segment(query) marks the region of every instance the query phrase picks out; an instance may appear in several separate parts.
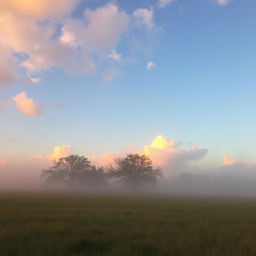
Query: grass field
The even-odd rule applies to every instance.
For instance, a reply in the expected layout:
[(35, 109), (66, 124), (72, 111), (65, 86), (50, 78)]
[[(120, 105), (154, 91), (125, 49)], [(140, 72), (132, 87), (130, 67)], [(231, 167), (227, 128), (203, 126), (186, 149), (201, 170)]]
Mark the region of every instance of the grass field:
[(169, 197), (151, 196), (140, 197), (118, 196), (91, 196), (39, 194), (31, 195), (7, 195), (1, 194), (0, 199), (0, 256), (11, 255), (15, 256), (20, 255), (28, 256), (45, 255), (116, 255), (120, 256), (143, 255), (162, 255), (204, 255), (256, 255), (256, 199), (233, 199)]

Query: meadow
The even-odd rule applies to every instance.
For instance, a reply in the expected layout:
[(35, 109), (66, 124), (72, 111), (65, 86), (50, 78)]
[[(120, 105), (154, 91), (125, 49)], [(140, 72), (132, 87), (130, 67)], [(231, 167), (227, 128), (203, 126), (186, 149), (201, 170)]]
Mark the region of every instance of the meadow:
[(256, 255), (256, 199), (245, 199), (201, 197), (142, 196), (92, 195), (44, 194), (40, 193), (30, 194), (0, 194), (0, 256), (16, 256), (21, 255), (25, 256), (50, 255), (58, 256), (87, 255), (125, 256), (152, 255), (156, 256), (173, 255), (233, 255)]

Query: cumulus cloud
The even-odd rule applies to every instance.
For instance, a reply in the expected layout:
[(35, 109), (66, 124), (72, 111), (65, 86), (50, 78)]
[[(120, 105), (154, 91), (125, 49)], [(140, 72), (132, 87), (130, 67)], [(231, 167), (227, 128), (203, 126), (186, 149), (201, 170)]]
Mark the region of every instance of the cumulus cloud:
[(188, 150), (179, 148), (183, 145), (182, 144), (166, 138), (159, 134), (152, 142), (151, 144), (144, 147), (144, 148), (139, 152), (149, 156), (152, 160), (155, 166), (159, 166), (165, 169), (168, 174), (175, 174), (179, 172), (183, 171), (187, 164), (192, 161), (197, 161), (201, 159), (209, 152), (205, 149), (201, 149), (194, 146)]
[(168, 139), (162, 136), (163, 135), (158, 135), (150, 144), (143, 147), (142, 149), (123, 152), (116, 154), (105, 154), (101, 156), (95, 157), (96, 156), (89, 158), (96, 164), (105, 166), (114, 165), (115, 163), (115, 159), (121, 157), (125, 157), (127, 153), (135, 153), (144, 154), (148, 156), (152, 159), (153, 165), (159, 167), (163, 168), (166, 174), (174, 175), (183, 171), (186, 166), (192, 161), (197, 161), (203, 158), (207, 153), (207, 149), (202, 149), (195, 147), (191, 147), (193, 148), (187, 150), (181, 149), (182, 143), (179, 143), (173, 140)]
[(57, 160), (61, 158), (69, 156), (72, 152), (72, 147), (69, 145), (61, 145), (63, 146), (58, 146), (54, 147), (54, 149), (51, 155), (49, 155), (49, 159), (52, 160)]
[(59, 68), (69, 72), (83, 74), (89, 74), (95, 72), (98, 66), (106, 60), (110, 58), (114, 60), (118, 63), (122, 58), (121, 54), (117, 53), (115, 49), (120, 42), (126, 32), (131, 31), (134, 24), (133, 20), (147, 28), (154, 28), (153, 9), (138, 9), (131, 15), (114, 4), (110, 3), (94, 9), (85, 9), (82, 17), (73, 17), (72, 13), (78, 5), (79, 0), (58, 0), (54, 1), (46, 0), (36, 0), (32, 2), (28, 0), (11, 0), (9, 1), (0, 1), (0, 50), (1, 54), (0, 65), (0, 86), (6, 86), (21, 80), (28, 82), (36, 83), (40, 81), (38, 74), (53, 68)]
[(62, 35), (60, 39), (62, 42), (68, 44), (72, 46), (80, 46), (86, 51), (99, 53), (109, 51), (115, 47), (123, 33), (125, 32), (128, 27), (130, 18), (126, 12), (119, 9), (116, 5), (112, 4), (108, 4), (95, 10), (86, 9), (84, 13), (84, 20), (80, 20), (72, 18), (67, 19), (62, 29)]
[(149, 61), (148, 63), (147, 61), (147, 69), (150, 70), (151, 70), (155, 67), (155, 63), (153, 61)]
[(232, 165), (236, 163), (236, 161), (232, 159), (229, 158), (228, 155), (224, 155), (223, 158), (223, 164), (226, 165)]
[(161, 8), (163, 8), (172, 3), (176, 1), (177, 0), (159, 0), (159, 2), (158, 3)]
[(41, 114), (42, 113), (42, 109), (40, 105), (32, 99), (28, 98), (26, 94), (26, 92), (22, 92), (20, 93), (14, 97), (12, 97), (13, 102), (15, 103), (16, 107), (19, 111), (25, 115), (30, 116), (36, 116)]
[(152, 8), (150, 9), (139, 8), (134, 11), (133, 15), (135, 18), (137, 23), (140, 25), (144, 26), (149, 29), (153, 29), (155, 27), (154, 20), (154, 12)]

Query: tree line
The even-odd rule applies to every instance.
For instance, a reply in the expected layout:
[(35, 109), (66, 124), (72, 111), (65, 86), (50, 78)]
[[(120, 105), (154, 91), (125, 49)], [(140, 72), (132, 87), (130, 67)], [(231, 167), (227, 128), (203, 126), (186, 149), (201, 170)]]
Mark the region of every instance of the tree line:
[(111, 166), (109, 168), (99, 167), (92, 165), (88, 158), (78, 155), (72, 155), (55, 160), (50, 168), (42, 170), (42, 177), (46, 184), (53, 184), (66, 185), (70, 187), (99, 188), (107, 186), (109, 178), (110, 179), (127, 186), (131, 189), (137, 190), (141, 185), (147, 185), (156, 184), (158, 178), (163, 176), (160, 168), (154, 168), (151, 160), (147, 155), (133, 154), (129, 154), (123, 158), (119, 158), (115, 160), (115, 167)]

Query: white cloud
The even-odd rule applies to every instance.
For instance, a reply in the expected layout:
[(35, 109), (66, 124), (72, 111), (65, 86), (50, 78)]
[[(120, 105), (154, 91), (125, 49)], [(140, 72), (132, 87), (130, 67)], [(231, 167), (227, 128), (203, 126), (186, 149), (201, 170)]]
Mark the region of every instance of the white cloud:
[(18, 110), (25, 115), (30, 116), (36, 116), (41, 114), (42, 113), (42, 109), (40, 105), (38, 103), (27, 97), (25, 92), (22, 92), (20, 93), (14, 97), (12, 97), (12, 99), (14, 102)]
[(147, 64), (147, 68), (148, 70), (152, 70), (155, 66), (155, 63), (153, 61), (149, 61)]
[(120, 62), (122, 59), (122, 55), (118, 53), (114, 50), (111, 50), (111, 52), (108, 56), (109, 58), (117, 62)]
[(177, 0), (159, 0), (159, 5), (162, 9), (163, 8), (172, 3), (176, 1)]
[(134, 11), (133, 16), (134, 16), (136, 20), (139, 25), (142, 25), (148, 28), (149, 29), (153, 29), (155, 27), (154, 20), (154, 12), (152, 8), (151, 9), (147, 9), (139, 8)]
[(39, 83), (41, 81), (41, 77), (33, 77), (29, 79), (31, 80), (30, 81), (33, 83)]

